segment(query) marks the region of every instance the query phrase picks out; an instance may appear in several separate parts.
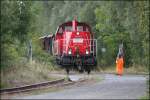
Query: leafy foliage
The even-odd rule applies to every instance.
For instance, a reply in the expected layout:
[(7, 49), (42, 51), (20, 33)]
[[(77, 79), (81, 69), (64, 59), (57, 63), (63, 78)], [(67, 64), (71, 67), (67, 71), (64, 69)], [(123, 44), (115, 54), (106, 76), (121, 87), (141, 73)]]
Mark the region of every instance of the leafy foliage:
[[(111, 1), (109, 2), (103, 2), (100, 6), (95, 9), (96, 19), (97, 20), (96, 29), (98, 30), (99, 34), (98, 34), (101, 38), (104, 45), (106, 46), (107, 52), (105, 56), (109, 57), (107, 59), (106, 57), (106, 62), (110, 62), (108, 61), (114, 62), (115, 60), (115, 55), (117, 52), (117, 46), (119, 43), (123, 43), (124, 44), (125, 56), (125, 64), (127, 67), (132, 64), (137, 65), (135, 64), (148, 66), (148, 62), (147, 63), (143, 61), (148, 61), (148, 60), (146, 56), (144, 56), (144, 53), (148, 56), (148, 47), (146, 47), (147, 49), (145, 52), (141, 52), (146, 48), (144, 48), (142, 43), (144, 42), (144, 44), (148, 45), (148, 41), (146, 39), (148, 35), (149, 32), (147, 31), (149, 30), (148, 25), (149, 20), (148, 19), (149, 16), (148, 15), (149, 10), (146, 8), (150, 5), (148, 5), (148, 1)], [(114, 60), (113, 61), (109, 59), (111, 58)], [(147, 22), (143, 22), (146, 20), (147, 20)], [(142, 25), (147, 24), (144, 26)]]
[[(27, 59), (28, 45), (28, 41), (32, 39), (33, 51), (33, 59), (37, 59), (42, 62), (53, 62), (52, 57), (43, 51), (40, 47), (38, 40), (39, 37), (48, 34), (54, 34), (56, 30), (58, 25), (66, 21), (72, 20), (76, 15), (78, 20), (78, 21), (82, 21), (87, 23), (91, 26), (97, 40), (98, 50), (98, 58), (100, 66), (111, 65), (115, 64), (116, 56), (118, 52), (118, 46), (120, 43), (124, 43), (125, 59), (125, 65), (128, 67), (134, 65), (148, 66), (149, 56), (149, 8), (149, 1), (145, 0), (146, 1), (12, 1), (6, 0), (1, 2), (1, 65), (4, 67), (8, 66), (12, 66), (14, 62), (16, 62), (23, 57)], [(106, 48), (106, 52), (102, 52), (102, 48)]]

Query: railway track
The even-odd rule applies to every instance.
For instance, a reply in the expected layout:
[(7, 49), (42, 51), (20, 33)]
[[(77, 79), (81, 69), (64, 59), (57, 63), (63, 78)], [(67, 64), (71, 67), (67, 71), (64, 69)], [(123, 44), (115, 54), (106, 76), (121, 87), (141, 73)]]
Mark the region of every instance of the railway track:
[(78, 81), (65, 81), (64, 77), (63, 79), (56, 80), (52, 81), (44, 82), (35, 84), (22, 86), (21, 87), (17, 87), (4, 89), (0, 89), (0, 94), (10, 94), (24, 92), (35, 90), (46, 88), (54, 87), (65, 86), (77, 83), (77, 82), (81, 82), (86, 80), (87, 79), (83, 79)]

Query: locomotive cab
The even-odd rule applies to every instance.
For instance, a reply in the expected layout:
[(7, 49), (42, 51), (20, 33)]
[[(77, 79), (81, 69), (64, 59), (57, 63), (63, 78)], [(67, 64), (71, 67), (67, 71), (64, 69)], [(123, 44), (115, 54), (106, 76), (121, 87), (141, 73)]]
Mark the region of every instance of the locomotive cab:
[(96, 39), (94, 39), (94, 36), (89, 25), (85, 23), (77, 22), (76, 20), (72, 20), (74, 21), (71, 21), (64, 23), (58, 27), (56, 32), (55, 35), (53, 45), (53, 55), (57, 56), (56, 57), (56, 62), (61, 65), (67, 68), (68, 69), (73, 67), (74, 68), (78, 70), (82, 71), (86, 70), (89, 73), (92, 68), (97, 65), (96, 56)]

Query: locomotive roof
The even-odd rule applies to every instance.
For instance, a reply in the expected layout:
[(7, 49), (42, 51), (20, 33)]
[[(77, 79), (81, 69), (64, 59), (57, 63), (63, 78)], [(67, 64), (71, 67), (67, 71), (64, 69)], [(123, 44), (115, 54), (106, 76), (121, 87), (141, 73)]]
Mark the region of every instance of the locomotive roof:
[[(84, 22), (80, 22), (76, 21), (78, 26), (84, 26), (88, 27), (91, 34), (93, 34), (91, 30), (91, 28), (88, 24)], [(72, 21), (66, 21), (68, 22), (64, 22), (64, 23), (59, 25), (58, 27), (68, 26), (72, 26)]]
[[(72, 25), (72, 21), (67, 21), (69, 22), (66, 22), (58, 26), (71, 26)], [(84, 26), (88, 26), (90, 29), (90, 27), (87, 23), (83, 22), (78, 22), (77, 20), (77, 24), (80, 26), (83, 25)]]

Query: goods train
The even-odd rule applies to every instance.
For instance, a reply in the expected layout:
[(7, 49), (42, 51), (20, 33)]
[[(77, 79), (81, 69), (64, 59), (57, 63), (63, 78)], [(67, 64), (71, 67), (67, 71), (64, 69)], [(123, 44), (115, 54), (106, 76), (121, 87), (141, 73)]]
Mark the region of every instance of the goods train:
[[(55, 34), (41, 38), (43, 40), (44, 40), (43, 44), (44, 44), (43, 48), (51, 52), (53, 56), (55, 56), (57, 64), (58, 64), (66, 68), (67, 73), (69, 73), (69, 70), (73, 68), (74, 69), (76, 69), (81, 72), (85, 71), (89, 74), (92, 69), (96, 67), (97, 63), (96, 57), (97, 51), (97, 42), (95, 38), (94, 40), (94, 35), (91, 31), (91, 29), (89, 25), (83, 22), (78, 22), (75, 18), (73, 21), (69, 21), (62, 24), (58, 26), (58, 27)], [(52, 47), (48, 46), (51, 45), (52, 45)], [(51, 50), (49, 49), (50, 47), (51, 49)]]

